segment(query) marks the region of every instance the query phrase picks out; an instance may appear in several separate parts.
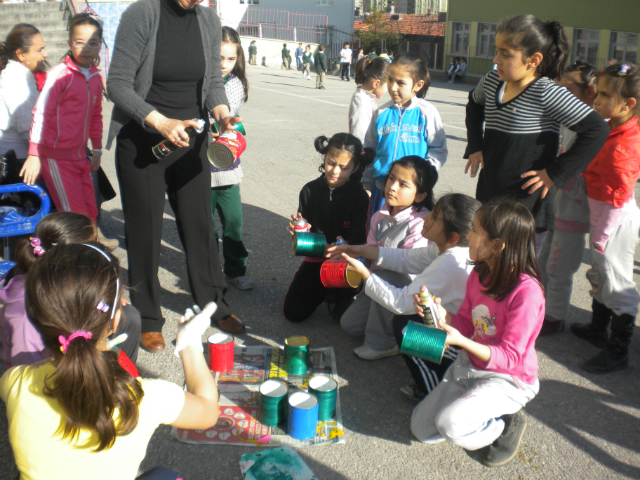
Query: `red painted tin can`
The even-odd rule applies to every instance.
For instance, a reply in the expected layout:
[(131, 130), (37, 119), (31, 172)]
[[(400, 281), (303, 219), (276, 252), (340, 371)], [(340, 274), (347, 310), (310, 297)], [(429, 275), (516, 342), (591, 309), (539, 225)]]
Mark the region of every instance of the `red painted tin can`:
[(221, 170), (229, 169), (238, 158), (239, 158), (246, 148), (246, 141), (243, 135), (239, 132), (235, 130), (226, 130), (217, 138), (213, 144), (208, 147), (207, 154), (208, 159), (213, 166)]
[(209, 355), (209, 366), (211, 371), (224, 373), (232, 370), (234, 365), (234, 340), (232, 336), (222, 333), (218, 333), (208, 337)]
[(357, 288), (362, 282), (362, 277), (357, 272), (348, 269), (349, 263), (344, 260), (327, 260), (322, 264), (320, 272), (320, 278), (323, 285), (327, 288)]

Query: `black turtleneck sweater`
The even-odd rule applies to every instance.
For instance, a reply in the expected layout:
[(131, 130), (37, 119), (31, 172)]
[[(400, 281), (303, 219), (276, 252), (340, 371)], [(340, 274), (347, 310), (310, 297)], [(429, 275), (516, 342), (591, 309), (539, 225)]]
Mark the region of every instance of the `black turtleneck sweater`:
[(160, 0), (161, 8), (154, 63), (152, 85), (145, 100), (166, 117), (182, 120), (201, 117), (201, 98), (202, 84), (206, 69), (201, 33), (195, 9), (186, 10), (179, 6), (176, 0)]

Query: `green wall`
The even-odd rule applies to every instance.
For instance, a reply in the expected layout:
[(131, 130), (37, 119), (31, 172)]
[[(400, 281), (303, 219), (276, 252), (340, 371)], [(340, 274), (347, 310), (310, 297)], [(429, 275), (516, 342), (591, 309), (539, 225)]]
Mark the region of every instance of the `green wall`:
[(532, 14), (543, 20), (557, 20), (568, 26), (572, 26), (578, 28), (603, 29), (632, 32), (640, 32), (640, 0), (449, 0), (448, 11), (448, 21), (468, 21), (496, 23), (505, 16), (521, 14)]

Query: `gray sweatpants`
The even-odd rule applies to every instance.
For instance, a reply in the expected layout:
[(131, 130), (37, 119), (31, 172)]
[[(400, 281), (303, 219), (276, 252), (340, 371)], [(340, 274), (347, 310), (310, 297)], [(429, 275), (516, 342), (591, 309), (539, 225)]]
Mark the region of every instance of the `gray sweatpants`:
[(628, 314), (634, 316), (638, 315), (638, 306), (640, 299), (633, 276), (634, 259), (635, 247), (639, 238), (640, 226), (640, 215), (632, 215), (612, 234), (605, 248), (605, 253), (600, 253), (594, 248), (592, 239), (590, 238), (592, 257), (592, 266), (587, 272), (586, 276), (592, 287), (590, 294), (595, 300), (613, 310), (616, 315)]
[(545, 296), (546, 300), (545, 315), (557, 320), (566, 320), (572, 291), (573, 276), (578, 270), (581, 264), (585, 247), (585, 233), (571, 232), (557, 229), (548, 233), (539, 260), (539, 266), (545, 288)]
[(472, 368), (467, 351), (462, 351), (453, 365), (449, 368), (440, 384), (414, 409), (411, 420), (411, 430), (414, 436), (423, 443), (436, 443), (446, 440), (468, 450), (476, 450), (491, 444), (498, 438), (504, 429), (504, 422), (499, 416), (516, 413), (538, 393), (539, 387), (538, 379), (532, 386), (521, 382), (515, 383), (512, 376)]
[[(353, 336), (365, 335), (364, 345), (375, 351), (384, 351), (393, 349), (397, 344), (390, 322), (394, 314), (367, 296), (363, 290), (357, 297), (341, 318), (340, 323), (344, 331)], [(398, 287), (404, 287), (412, 282), (408, 275), (387, 270), (375, 270), (375, 274), (392, 285)]]

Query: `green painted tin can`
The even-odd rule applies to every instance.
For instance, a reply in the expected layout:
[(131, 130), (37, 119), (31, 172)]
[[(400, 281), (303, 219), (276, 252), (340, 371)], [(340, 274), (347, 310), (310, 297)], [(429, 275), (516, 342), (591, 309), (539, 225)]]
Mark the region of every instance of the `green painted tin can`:
[(292, 251), (293, 255), (298, 256), (323, 257), (325, 252), (326, 239), (324, 235), (318, 233), (296, 232), (293, 237)]
[(288, 409), (288, 387), (284, 382), (277, 380), (267, 380), (259, 387), (260, 397), (259, 420), (263, 425), (273, 427), (286, 422)]
[(425, 325), (410, 321), (405, 328), (401, 347), (401, 353), (417, 357), (439, 364), (441, 363), (443, 354), (445, 349), (445, 343), (447, 335), (445, 331), (429, 327)]
[(293, 375), (304, 375), (308, 371), (309, 365), (309, 339), (304, 336), (291, 336), (286, 339), (284, 348), (285, 352), (285, 368), (288, 374)]
[(318, 375), (310, 379), (308, 389), (309, 392), (317, 397), (319, 402), (319, 409), (318, 420), (321, 421), (331, 420), (335, 414), (337, 397), (338, 385), (334, 379), (322, 375)]

